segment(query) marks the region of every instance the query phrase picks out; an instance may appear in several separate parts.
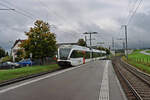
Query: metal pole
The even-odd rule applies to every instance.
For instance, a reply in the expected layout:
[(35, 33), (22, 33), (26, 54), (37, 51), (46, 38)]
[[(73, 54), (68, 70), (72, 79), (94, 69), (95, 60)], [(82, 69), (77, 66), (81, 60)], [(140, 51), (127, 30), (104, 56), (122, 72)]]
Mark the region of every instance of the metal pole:
[(126, 45), (126, 57), (128, 60), (128, 50), (127, 37), (127, 25), (125, 25), (125, 33)]
[[(91, 42), (91, 31), (90, 34), (90, 50), (92, 51)], [(90, 54), (90, 58), (92, 58), (92, 52)]]
[(125, 50), (125, 42), (123, 40), (123, 50)]
[(91, 48), (91, 32), (90, 34), (90, 50)]
[(116, 52), (115, 47), (115, 42), (113, 36), (112, 39), (112, 51), (114, 51), (114, 55), (116, 55), (116, 53), (115, 50)]
[(112, 36), (112, 50), (114, 50), (114, 38)]
[(85, 40), (86, 46), (87, 48), (87, 37), (85, 35)]

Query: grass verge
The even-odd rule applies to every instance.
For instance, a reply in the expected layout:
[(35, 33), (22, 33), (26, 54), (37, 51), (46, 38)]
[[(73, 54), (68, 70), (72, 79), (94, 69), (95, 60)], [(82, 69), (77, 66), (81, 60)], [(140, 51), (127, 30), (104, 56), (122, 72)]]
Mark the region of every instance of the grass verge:
[(38, 66), (26, 67), (15, 69), (4, 70), (0, 70), (0, 82), (3, 82), (8, 80), (17, 78), (30, 75), (35, 74), (42, 72), (45, 72), (55, 70), (61, 68), (56, 64), (51, 64), (53, 65), (48, 65)]
[(150, 53), (150, 49), (149, 51), (146, 51), (146, 53)]
[(128, 60), (124, 57), (123, 56), (123, 60), (130, 64), (131, 65), (132, 65), (141, 70), (149, 74), (150, 74), (150, 56), (148, 55), (146, 55), (139, 52), (142, 50), (137, 50), (135, 51), (131, 54), (128, 55)]

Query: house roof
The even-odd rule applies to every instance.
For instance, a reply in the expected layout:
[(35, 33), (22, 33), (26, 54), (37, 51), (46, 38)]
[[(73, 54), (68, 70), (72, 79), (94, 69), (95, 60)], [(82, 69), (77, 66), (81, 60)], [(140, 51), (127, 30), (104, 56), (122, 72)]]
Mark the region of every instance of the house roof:
[(25, 40), (18, 39), (18, 41), (17, 39), (12, 47), (13, 49), (15, 47), (18, 42), (22, 42), (21, 43), (25, 41)]

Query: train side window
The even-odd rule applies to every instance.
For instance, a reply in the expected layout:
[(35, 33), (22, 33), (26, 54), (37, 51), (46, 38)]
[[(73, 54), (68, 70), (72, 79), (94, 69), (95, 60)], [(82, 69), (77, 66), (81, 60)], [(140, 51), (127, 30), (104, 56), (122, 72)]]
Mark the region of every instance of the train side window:
[(71, 55), (71, 58), (80, 58), (84, 56), (83, 51), (75, 50), (74, 50)]
[(98, 53), (97, 52), (93, 52), (93, 56), (94, 58), (99, 57)]
[[(85, 57), (85, 59), (89, 59), (90, 57), (90, 52), (87, 52), (83, 53), (83, 51), (78, 50), (74, 50), (71, 55), (70, 58), (80, 58)], [(101, 53), (93, 52), (92, 53), (93, 57), (96, 58), (94, 57), (99, 57), (103, 55)]]
[(90, 52), (86, 52), (86, 54), (85, 58), (88, 59), (90, 58)]
[(79, 58), (83, 57), (83, 52), (79, 50), (77, 50), (77, 57)]
[(99, 53), (99, 57), (101, 57), (101, 53)]

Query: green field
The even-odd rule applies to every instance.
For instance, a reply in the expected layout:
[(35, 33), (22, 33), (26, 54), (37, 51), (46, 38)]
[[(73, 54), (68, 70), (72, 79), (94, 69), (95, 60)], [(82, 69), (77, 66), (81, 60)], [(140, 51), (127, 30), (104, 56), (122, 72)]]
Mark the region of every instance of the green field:
[(122, 58), (130, 64), (145, 72), (150, 74), (150, 56), (148, 55), (146, 55), (139, 52), (142, 50), (135, 50), (133, 53), (128, 55), (128, 60), (124, 57)]
[(149, 51), (146, 51), (146, 53), (150, 53), (150, 49)]
[(48, 65), (38, 66), (26, 67), (15, 69), (4, 70), (0, 70), (0, 82), (1, 82), (12, 79), (24, 76), (28, 76), (29, 75), (38, 73), (43, 72), (55, 70), (61, 68), (56, 64), (52, 64), (54, 65)]

